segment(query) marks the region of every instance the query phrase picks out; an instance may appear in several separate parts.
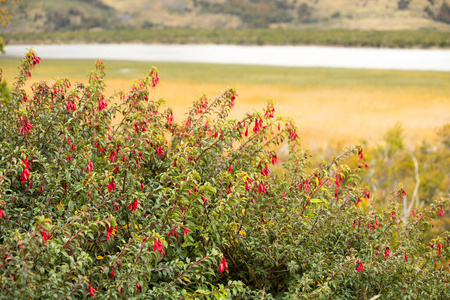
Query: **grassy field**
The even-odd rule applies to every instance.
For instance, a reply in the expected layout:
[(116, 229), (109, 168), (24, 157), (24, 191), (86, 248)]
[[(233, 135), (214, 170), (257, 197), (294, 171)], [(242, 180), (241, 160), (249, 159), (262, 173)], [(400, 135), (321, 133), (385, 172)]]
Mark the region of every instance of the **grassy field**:
[[(164, 98), (168, 106), (174, 107), (176, 120), (180, 121), (191, 102), (204, 93), (210, 98), (219, 95), (226, 87), (236, 87), (239, 96), (232, 116), (237, 118), (248, 112), (265, 107), (267, 99), (274, 99), (278, 115), (293, 118), (299, 129), (303, 144), (313, 149), (335, 146), (342, 147), (365, 140), (372, 144), (380, 141), (386, 131), (397, 123), (402, 123), (406, 133), (406, 141), (410, 144), (418, 144), (424, 139), (435, 139), (435, 128), (450, 122), (450, 72), (419, 72), (308, 68), (199, 64), (163, 63), (153, 63), (160, 71), (161, 83), (152, 94), (154, 98)], [(69, 77), (72, 81), (86, 82), (88, 72), (94, 67), (95, 61), (70, 61), (46, 60), (34, 71), (32, 81), (46, 80), (51, 82), (56, 78)], [(114, 90), (128, 90), (133, 80), (141, 76), (151, 68), (152, 63), (106, 61), (107, 85), (107, 94), (111, 94)], [(0, 65), (3, 69), (3, 74), (8, 83), (12, 82), (17, 72), (18, 60), (1, 58)]]

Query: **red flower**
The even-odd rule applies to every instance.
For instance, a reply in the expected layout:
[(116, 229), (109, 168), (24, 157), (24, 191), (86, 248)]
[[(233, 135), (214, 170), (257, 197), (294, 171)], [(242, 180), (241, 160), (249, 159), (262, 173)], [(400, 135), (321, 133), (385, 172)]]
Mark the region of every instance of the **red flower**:
[(103, 95), (98, 104), (98, 111), (100, 112), (107, 107), (107, 103)]
[(21, 134), (28, 133), (33, 127), (29, 122), (27, 118), (25, 116), (22, 121), (22, 122), (21, 126), (19, 130), (19, 134)]
[[(107, 240), (109, 243), (110, 238), (114, 236), (114, 233), (113, 235), (114, 228), (111, 226), (112, 227), (108, 226), (107, 227)], [(116, 228), (117, 230), (117, 227)]]
[(389, 247), (386, 247), (386, 249), (384, 253), (386, 259), (388, 259), (390, 255), (390, 252)]
[(261, 126), (262, 122), (261, 118), (258, 122), (258, 120), (255, 120), (255, 124), (253, 129), (254, 133), (257, 133), (259, 130)]
[(114, 180), (114, 178), (113, 178), (109, 180), (108, 189), (109, 193), (110, 192), (113, 190), (115, 190), (116, 186)]
[(136, 211), (137, 209), (138, 204), (138, 200), (136, 199), (134, 199), (134, 201), (130, 203), (129, 208), (130, 208), (130, 212)]
[(298, 137), (297, 133), (294, 131), (296, 130), (290, 129), (288, 131), (291, 139), (294, 140)]
[(162, 147), (157, 147), (156, 151), (157, 155), (161, 157), (162, 159), (163, 157), (163, 152)]
[(231, 164), (227, 170), (228, 173), (232, 173), (232, 171)]
[(364, 267), (363, 266), (362, 262), (360, 261), (358, 261), (357, 268), (357, 272), (363, 272)]
[(117, 165), (113, 170), (113, 173), (116, 174), (117, 174), (118, 170), (118, 169)]
[(169, 235), (177, 237), (178, 235), (176, 229), (170, 230), (169, 228), (168, 235), (171, 236)]
[(222, 260), (218, 268), (219, 268), (220, 272), (223, 273), (223, 271), (227, 270), (228, 269), (228, 265), (226, 261), (224, 256), (223, 256)]
[(158, 251), (161, 256), (165, 253), (163, 249), (163, 245), (161, 241), (160, 240), (159, 238), (158, 240), (154, 240), (153, 248), (154, 252)]
[(442, 205), (440, 208), (440, 211), (438, 212), (437, 213), (438, 216), (443, 217), (444, 215), (444, 211)]
[(92, 160), (92, 158), (89, 163), (87, 165), (86, 169), (89, 173), (90, 172), (94, 170), (94, 166)]
[(245, 187), (247, 191), (250, 191), (251, 187), (251, 183), (254, 181), (249, 177), (247, 177), (247, 179)]
[(182, 227), (184, 231), (184, 235), (187, 235), (190, 231), (188, 228)]
[(261, 169), (260, 173), (264, 176), (268, 176), (270, 173), (268, 169), (267, 163), (265, 163), (265, 168), (261, 168)]
[(45, 242), (46, 241), (49, 239), (50, 239), (50, 237), (47, 231), (45, 230), (47, 229), (42, 229), (44, 230), (39, 233), (42, 235), (42, 236)]
[(405, 252), (405, 256), (404, 254), (405, 261), (408, 261), (408, 259), (406, 251)]
[(74, 101), (72, 100), (68, 100), (67, 107), (66, 105), (66, 110), (67, 112), (71, 111), (75, 111), (76, 110), (76, 106)]
[(32, 54), (32, 67), (36, 66), (35, 65), (40, 63), (41, 62), (41, 58), (37, 56), (33, 53)]
[(111, 152), (109, 158), (112, 163), (116, 161), (116, 153), (114, 149), (111, 149)]
[(267, 188), (264, 186), (263, 182), (260, 182), (258, 189), (259, 192), (261, 193), (265, 193), (267, 192)]
[(27, 157), (26, 159), (21, 161), (26, 165), (24, 167), (22, 173), (20, 177), (20, 179), (22, 182), (26, 182), (28, 181), (31, 174), (29, 167), (29, 161)]
[(67, 159), (68, 162), (71, 162), (72, 160), (72, 158), (70, 154), (69, 155)]
[(111, 267), (110, 269), (111, 275), (114, 279), (115, 276), (114, 269)]
[(88, 292), (91, 296), (92, 297), (95, 295), (93, 294), (97, 292), (97, 290), (96, 290), (92, 287), (90, 281), (89, 283), (89, 290)]
[(0, 219), (4, 217), (2, 216), (6, 216), (4, 212), (2, 210), (0, 206)]
[(141, 186), (140, 187), (143, 192), (144, 190), (144, 186), (143, 182), (141, 182)]
[(438, 252), (438, 257), (442, 256), (441, 255), (441, 252), (444, 246), (443, 244), (438, 242), (436, 245)]
[(276, 154), (273, 155), (271, 160), (273, 165), (277, 164), (278, 163), (278, 159)]

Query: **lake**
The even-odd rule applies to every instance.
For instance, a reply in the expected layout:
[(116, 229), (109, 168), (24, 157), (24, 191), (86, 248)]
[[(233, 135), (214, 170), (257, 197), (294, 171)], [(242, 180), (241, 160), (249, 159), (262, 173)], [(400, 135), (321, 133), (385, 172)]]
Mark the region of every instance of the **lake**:
[(1, 57), (22, 57), (27, 48), (33, 48), (42, 59), (82, 59), (93, 60), (99, 58), (104, 60), (184, 62), (195, 63), (240, 64), (301, 67), (322, 67), (368, 69), (450, 71), (450, 49), (396, 49), (374, 48), (356, 48), (309, 46), (248, 46), (226, 45), (155, 45), (133, 44), (72, 44), (68, 45), (9, 45), (5, 47), (7, 54)]

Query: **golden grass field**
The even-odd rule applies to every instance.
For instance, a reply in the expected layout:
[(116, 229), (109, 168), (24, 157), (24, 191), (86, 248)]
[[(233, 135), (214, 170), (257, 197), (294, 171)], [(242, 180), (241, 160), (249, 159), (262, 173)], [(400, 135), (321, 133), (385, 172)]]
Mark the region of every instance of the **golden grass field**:
[[(436, 138), (435, 129), (450, 122), (450, 72), (424, 72), (307, 68), (176, 63), (153, 63), (158, 67), (161, 79), (160, 84), (152, 94), (153, 98), (162, 98), (166, 100), (166, 104), (174, 109), (176, 120), (180, 121), (193, 100), (205, 93), (210, 98), (217, 96), (227, 87), (237, 88), (238, 96), (232, 117), (237, 118), (255, 110), (262, 110), (268, 99), (274, 99), (277, 114), (292, 118), (298, 126), (302, 144), (313, 150), (329, 147), (343, 147), (355, 144), (364, 140), (373, 145), (380, 142), (385, 132), (397, 123), (401, 123), (405, 131), (405, 139), (408, 144), (419, 144), (424, 139), (431, 140)], [(41, 63), (33, 73), (32, 82), (43, 80), (51, 82), (56, 78), (68, 77), (73, 82), (86, 82), (88, 72), (95, 66), (95, 61), (70, 61), (46, 60)], [(112, 94), (114, 90), (128, 90), (133, 80), (141, 76), (151, 68), (152, 63), (106, 61), (107, 87), (106, 94)], [(4, 77), (10, 85), (17, 73), (18, 59), (7, 59), (1, 58), (0, 65), (3, 69)]]

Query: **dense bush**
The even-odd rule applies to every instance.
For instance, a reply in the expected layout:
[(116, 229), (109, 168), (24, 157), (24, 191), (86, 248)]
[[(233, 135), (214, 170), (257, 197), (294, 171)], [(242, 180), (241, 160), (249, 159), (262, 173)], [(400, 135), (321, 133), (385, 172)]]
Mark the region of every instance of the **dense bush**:
[[(1, 98), (0, 115), (0, 282), (2, 299), (59, 299), (92, 297), (100, 299), (166, 299), (210, 299), (283, 299), (367, 299), (379, 295), (386, 299), (411, 298), (449, 298), (447, 233), (424, 244), (420, 242), (431, 219), (441, 217), (449, 199), (438, 199), (427, 210), (415, 209), (404, 223), (399, 217), (400, 208), (394, 199), (404, 196), (401, 187), (392, 196), (392, 206), (381, 212), (373, 210), (369, 191), (360, 186), (360, 174), (367, 168), (362, 147), (350, 148), (327, 164), (322, 164), (310, 171), (308, 151), (301, 149), (295, 126), (288, 120), (274, 117), (274, 105), (269, 103), (263, 113), (253, 112), (236, 121), (227, 118), (237, 96), (235, 90), (228, 89), (212, 101), (203, 96), (195, 102), (182, 122), (175, 122), (171, 109), (163, 109), (163, 100), (151, 101), (150, 92), (159, 82), (156, 68), (134, 84), (128, 93), (119, 93), (110, 98), (104, 96), (104, 64), (99, 60), (86, 85), (72, 84), (66, 79), (32, 84), (30, 96), (24, 88), (33, 68), (41, 61), (32, 50), (23, 59), (9, 97)], [(290, 158), (278, 167), (277, 145), (288, 142)], [(358, 164), (354, 169), (344, 164), (349, 156), (357, 156)]]

